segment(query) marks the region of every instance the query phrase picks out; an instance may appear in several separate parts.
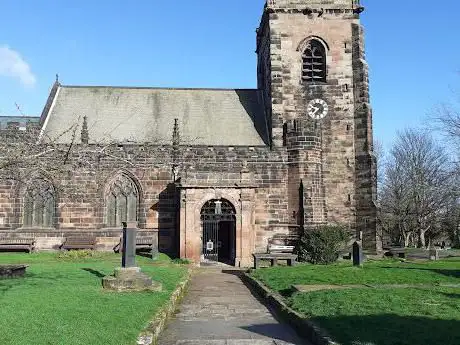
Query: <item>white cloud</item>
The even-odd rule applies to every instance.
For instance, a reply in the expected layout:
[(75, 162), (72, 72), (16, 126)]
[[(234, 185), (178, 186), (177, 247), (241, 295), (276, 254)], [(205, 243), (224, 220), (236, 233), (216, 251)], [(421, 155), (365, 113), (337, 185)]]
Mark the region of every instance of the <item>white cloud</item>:
[(0, 45), (0, 76), (12, 77), (18, 79), (24, 86), (29, 87), (33, 87), (36, 82), (36, 78), (34, 74), (33, 74), (29, 65), (22, 57), (19, 53), (5, 45)]

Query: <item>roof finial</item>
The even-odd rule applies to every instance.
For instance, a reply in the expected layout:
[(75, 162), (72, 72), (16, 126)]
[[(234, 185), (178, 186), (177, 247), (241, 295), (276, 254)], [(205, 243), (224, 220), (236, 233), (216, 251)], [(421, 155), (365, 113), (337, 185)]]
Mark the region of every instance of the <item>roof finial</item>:
[(87, 122), (87, 118), (85, 115), (83, 118), (83, 121), (81, 133), (81, 140), (82, 144), (88, 144), (89, 142), (89, 135)]
[(173, 145), (175, 149), (177, 149), (180, 143), (180, 137), (179, 130), (178, 119), (176, 118), (174, 119), (173, 136)]
[(56, 72), (56, 83), (59, 83), (59, 76)]

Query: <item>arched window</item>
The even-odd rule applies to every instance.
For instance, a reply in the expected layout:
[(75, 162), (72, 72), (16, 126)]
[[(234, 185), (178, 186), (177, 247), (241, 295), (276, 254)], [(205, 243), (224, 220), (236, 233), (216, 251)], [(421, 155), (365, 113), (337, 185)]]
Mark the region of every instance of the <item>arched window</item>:
[(54, 226), (55, 220), (55, 195), (53, 186), (47, 181), (43, 179), (36, 179), (31, 182), (24, 195), (23, 222), (23, 227), (45, 227), (50, 228)]
[(302, 80), (310, 82), (326, 82), (326, 52), (325, 48), (322, 43), (315, 39), (309, 41), (303, 53), (302, 58), (303, 67), (302, 68)]
[(108, 227), (117, 227), (121, 226), (122, 222), (134, 221), (138, 221), (138, 211), (139, 195), (138, 190), (133, 180), (124, 174), (121, 174), (112, 182), (106, 197), (106, 218)]

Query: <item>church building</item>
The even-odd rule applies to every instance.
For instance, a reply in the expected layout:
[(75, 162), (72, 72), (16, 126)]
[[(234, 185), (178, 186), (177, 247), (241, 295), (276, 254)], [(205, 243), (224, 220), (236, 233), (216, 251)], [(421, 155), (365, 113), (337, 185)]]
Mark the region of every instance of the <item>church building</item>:
[(237, 266), (252, 266), (254, 252), (266, 252), (268, 239), (282, 235), (293, 237), (318, 225), (344, 224), (354, 236), (362, 236), (363, 248), (376, 253), (380, 248), (376, 227), (376, 170), (373, 152), (372, 115), (369, 98), (368, 66), (365, 59), (363, 31), (359, 18), (364, 9), (357, 0), (266, 0), (256, 38), (257, 61), (257, 89), (205, 89), (63, 85), (56, 79), (40, 118), (38, 140), (43, 147), (53, 147), (39, 158), (48, 162), (48, 168), (35, 167), (20, 168), (25, 178), (12, 181), (0, 180), (0, 236), (34, 237), (39, 249), (58, 249), (65, 237), (75, 234), (89, 234), (96, 236), (99, 250), (110, 250), (119, 241), (122, 221), (137, 222), (139, 236), (150, 235), (158, 237), (160, 251), (196, 262), (218, 261)]

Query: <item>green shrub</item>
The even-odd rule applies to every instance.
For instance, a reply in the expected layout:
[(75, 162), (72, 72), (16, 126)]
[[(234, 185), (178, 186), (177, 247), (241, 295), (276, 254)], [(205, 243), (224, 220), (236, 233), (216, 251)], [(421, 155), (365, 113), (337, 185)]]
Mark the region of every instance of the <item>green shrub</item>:
[(178, 258), (176, 258), (172, 260), (172, 263), (177, 264), (189, 264), (191, 263), (190, 260), (186, 259)]
[(78, 260), (82, 259), (98, 257), (102, 257), (102, 253), (100, 252), (89, 250), (71, 250), (69, 251), (62, 251), (58, 252), (57, 257), (59, 259), (63, 259), (72, 261), (73, 260)]
[(311, 229), (307, 229), (302, 236), (297, 247), (297, 253), (300, 261), (306, 261), (315, 264), (330, 264), (338, 260), (340, 251), (344, 248), (348, 239), (348, 234), (344, 227), (336, 225), (326, 225)]

